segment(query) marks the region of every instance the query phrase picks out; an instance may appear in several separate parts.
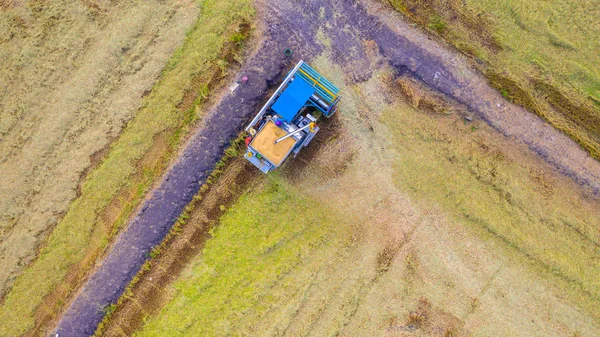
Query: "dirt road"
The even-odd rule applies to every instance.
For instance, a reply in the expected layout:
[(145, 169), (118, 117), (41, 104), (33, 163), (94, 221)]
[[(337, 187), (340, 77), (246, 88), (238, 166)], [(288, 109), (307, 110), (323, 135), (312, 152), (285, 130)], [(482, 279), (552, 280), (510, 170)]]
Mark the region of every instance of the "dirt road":
[(562, 172), (598, 194), (600, 187), (600, 163), (593, 160), (571, 140), (532, 114), (506, 101), (477, 74), (471, 71), (461, 56), (435, 43), (402, 21), (388, 9), (369, 2), (359, 3), (344, 0), (324, 1), (280, 1), (257, 1), (263, 24), (261, 45), (240, 72), (251, 80), (233, 93), (226, 95), (211, 112), (174, 165), (118, 240), (108, 257), (93, 275), (64, 315), (56, 330), (61, 337), (90, 335), (104, 315), (103, 309), (118, 298), (146, 258), (152, 247), (162, 240), (184, 207), (188, 204), (232, 137), (238, 132), (264, 99), (267, 89), (277, 84), (286, 69), (290, 68), (292, 63), (281, 54), (285, 48), (293, 48), (296, 59), (310, 60), (321, 53), (324, 45), (331, 45), (334, 52), (331, 58), (344, 69), (348, 83), (365, 81), (374, 74), (367, 59), (364, 42), (374, 41), (386, 61), (401, 73), (413, 76), (432, 88), (465, 105), (474, 113), (506, 136), (525, 144)]
[(192, 138), (178, 161), (166, 175), (160, 185), (144, 204), (140, 211), (114, 245), (113, 249), (99, 268), (92, 276), (60, 322), (57, 331), (60, 336), (82, 336), (92, 334), (104, 314), (103, 308), (116, 300), (147, 258), (152, 247), (160, 243), (184, 208), (191, 200), (214, 166), (218, 162), (229, 142), (241, 129), (243, 124), (255, 110), (270, 85), (282, 72), (285, 61), (278, 48), (262, 50), (242, 71), (250, 80), (220, 102), (197, 133)]

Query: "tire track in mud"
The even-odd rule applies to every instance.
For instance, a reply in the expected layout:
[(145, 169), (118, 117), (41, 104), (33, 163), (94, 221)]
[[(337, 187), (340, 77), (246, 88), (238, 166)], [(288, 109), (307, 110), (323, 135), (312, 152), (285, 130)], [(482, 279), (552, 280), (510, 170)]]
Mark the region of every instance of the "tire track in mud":
[[(374, 68), (383, 64), (371, 65), (362, 44), (368, 40), (375, 41), (384, 59), (401, 74), (407, 73), (447, 96), (460, 102), (503, 134), (523, 142), (562, 172), (597, 193), (600, 189), (600, 163), (594, 160), (574, 142), (530, 112), (507, 102), (478, 75), (469, 69), (462, 56), (437, 44), (399, 19), (390, 9), (374, 3), (343, 0), (268, 1), (256, 0), (263, 27), (261, 45), (239, 72), (251, 79), (235, 91), (226, 95), (213, 109), (183, 151), (180, 157), (146, 201), (128, 227), (117, 240), (111, 252), (90, 278), (62, 318), (56, 330), (61, 337), (91, 335), (104, 315), (103, 309), (116, 301), (146, 259), (152, 247), (160, 243), (184, 208), (191, 200), (232, 139), (243, 127), (265, 98), (267, 90), (277, 83), (298, 58), (309, 60), (324, 52), (326, 42), (317, 38), (322, 33), (329, 41), (332, 60), (344, 69), (348, 81), (360, 82), (371, 78)], [(286, 59), (282, 52), (286, 47), (295, 50), (295, 60)]]

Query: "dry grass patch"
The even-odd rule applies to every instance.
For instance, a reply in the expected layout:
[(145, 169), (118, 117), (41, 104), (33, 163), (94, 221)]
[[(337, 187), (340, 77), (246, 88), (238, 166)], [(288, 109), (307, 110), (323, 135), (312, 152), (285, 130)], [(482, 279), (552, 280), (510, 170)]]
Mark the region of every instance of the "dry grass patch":
[(540, 0), (526, 2), (515, 0), (491, 1), (458, 1), (387, 0), (391, 5), (433, 33), (438, 34), (466, 54), (474, 58), (478, 67), (504, 96), (524, 106), (543, 117), (578, 142), (594, 156), (600, 159), (600, 74), (596, 69), (600, 61), (598, 39), (592, 38), (600, 34), (597, 18), (600, 14), (600, 10), (596, 2), (591, 0), (575, 2), (565, 0), (548, 2)]
[(518, 147), (512, 148), (482, 123), (466, 123), (456, 115), (448, 117), (412, 112), (401, 107), (384, 113), (383, 118), (398, 145), (398, 156), (395, 173), (397, 185), (430, 202), (439, 203), (461, 222), (470, 226), (482, 235), (497, 240), (548, 277), (556, 278), (557, 283), (578, 302), (598, 318), (600, 314), (596, 309), (600, 296), (600, 285), (597, 281), (600, 271), (594, 262), (600, 253), (600, 246), (597, 238), (600, 219), (597, 200), (590, 199), (572, 182), (545, 168), (540, 159), (523, 157)]
[[(46, 296), (64, 281), (66, 276), (74, 272), (81, 276), (92, 266), (96, 256), (106, 248), (111, 238), (139, 202), (154, 180), (159, 177), (187, 130), (187, 126), (201, 115), (199, 107), (207, 96), (199, 96), (184, 112), (178, 106), (190, 90), (200, 91), (205, 87), (210, 88), (212, 77), (200, 77), (205, 73), (211, 74), (214, 66), (225, 58), (223, 51), (231, 42), (230, 37), (239, 34), (241, 24), (249, 21), (254, 12), (249, 2), (208, 1), (202, 3), (200, 18), (187, 34), (184, 44), (175, 52), (152, 91), (145, 98), (142, 107), (118, 139), (113, 144), (102, 164), (89, 175), (81, 188), (81, 196), (71, 204), (68, 212), (49, 237), (38, 258), (16, 281), (0, 309), (0, 318), (10, 319), (12, 324), (0, 326), (0, 336), (17, 336), (35, 326), (34, 314)], [(116, 223), (108, 224), (103, 223), (102, 213), (121, 195), (132, 195), (125, 191), (134, 191), (134, 198), (121, 204)], [(167, 131), (169, 143), (162, 153), (144, 164), (143, 157), (156, 145), (154, 138)], [(59, 302), (56, 307), (43, 309), (48, 311), (43, 317), (54, 316), (65, 303)], [(202, 78), (207, 81), (194, 84), (194, 78)], [(70, 293), (73, 289), (67, 286), (66, 293)], [(82, 261), (86, 256), (91, 257), (89, 261)]]

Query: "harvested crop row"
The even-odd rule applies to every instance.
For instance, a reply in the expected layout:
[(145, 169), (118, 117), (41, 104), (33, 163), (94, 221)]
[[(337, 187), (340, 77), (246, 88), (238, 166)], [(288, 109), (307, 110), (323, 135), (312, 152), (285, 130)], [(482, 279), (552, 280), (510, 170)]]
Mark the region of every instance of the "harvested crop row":
[(199, 117), (201, 104), (222, 75), (227, 56), (224, 52), (235, 45), (231, 37), (240, 36), (240, 24), (247, 22), (253, 13), (252, 8), (246, 3), (227, 1), (207, 1), (201, 3), (201, 15), (192, 29), (187, 33), (183, 46), (177, 50), (166, 66), (159, 81), (144, 100), (142, 107), (113, 145), (101, 165), (89, 174), (81, 189), (81, 194), (71, 205), (69, 211), (50, 236), (37, 259), (16, 281), (0, 309), (0, 318), (6, 320), (10, 317), (12, 324), (0, 326), (0, 336), (17, 336), (33, 328), (44, 330), (43, 323), (54, 319), (64, 305), (64, 300), (79, 284), (100, 253), (101, 254), (156, 178), (160, 176), (187, 130), (186, 126)]
[(186, 30), (192, 26), (197, 16), (197, 9), (191, 0), (179, 3), (168, 1), (161, 3), (122, 3), (116, 7), (102, 2), (93, 9), (81, 2), (66, 1), (14, 3), (15, 7), (0, 13), (0, 31), (13, 29), (10, 39), (0, 43), (0, 173), (0, 266), (0, 296), (6, 293), (14, 280), (35, 257), (39, 246), (65, 214), (70, 204), (80, 193), (80, 185), (89, 171), (99, 164), (109, 147), (140, 108), (145, 92), (149, 92), (172, 54), (184, 39)]

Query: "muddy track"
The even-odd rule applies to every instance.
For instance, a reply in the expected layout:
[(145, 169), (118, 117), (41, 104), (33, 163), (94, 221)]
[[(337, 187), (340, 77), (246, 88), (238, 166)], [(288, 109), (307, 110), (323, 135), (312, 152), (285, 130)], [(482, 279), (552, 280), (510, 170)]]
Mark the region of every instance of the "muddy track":
[[(298, 59), (310, 60), (329, 49), (331, 59), (345, 71), (347, 83), (364, 81), (371, 77), (375, 68), (387, 64), (370, 64), (363, 45), (367, 41), (375, 41), (384, 60), (401, 74), (407, 74), (421, 81), (426, 85), (467, 106), (474, 114), (517, 143), (523, 143), (559, 170), (597, 194), (600, 189), (600, 163), (594, 160), (574, 142), (530, 112), (508, 102), (489, 86), (483, 77), (471, 70), (462, 56), (439, 45), (401, 20), (392, 10), (377, 3), (340, 0), (326, 1), (256, 1), (264, 27), (261, 45), (239, 72), (249, 77), (249, 82), (223, 98), (214, 108), (186, 146), (180, 157), (146, 201), (140, 211), (119, 238), (105, 260), (90, 278), (62, 318), (56, 330), (61, 337), (91, 335), (103, 316), (103, 309), (111, 303), (115, 302), (146, 259), (152, 247), (160, 243), (185, 206), (190, 202), (233, 137), (240, 131), (264, 99), (268, 89), (278, 83), (285, 71)], [(286, 48), (292, 48), (295, 52), (294, 60), (286, 59), (281, 52)]]

